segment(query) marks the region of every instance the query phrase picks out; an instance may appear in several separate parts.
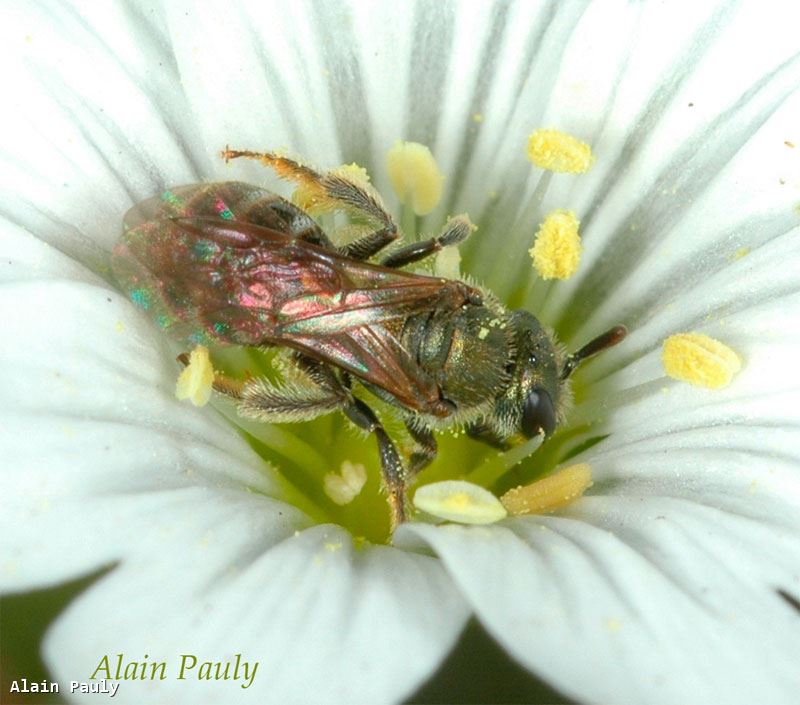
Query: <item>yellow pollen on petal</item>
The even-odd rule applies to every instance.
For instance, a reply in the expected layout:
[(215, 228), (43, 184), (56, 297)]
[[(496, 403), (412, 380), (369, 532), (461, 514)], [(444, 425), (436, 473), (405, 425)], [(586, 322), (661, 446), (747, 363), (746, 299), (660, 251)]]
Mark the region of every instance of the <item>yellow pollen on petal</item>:
[(733, 377), (741, 368), (741, 360), (737, 353), (722, 343), (706, 335), (698, 333), (681, 333), (670, 336), (663, 342), (662, 361), (666, 374), (675, 379), (706, 388), (721, 388), (729, 385)]
[(433, 483), (419, 487), (414, 496), (414, 504), (418, 509), (440, 518), (464, 524), (484, 524), (493, 523), (506, 517), (507, 513), (497, 497), (484, 488), (469, 482), (452, 480)]
[(525, 486), (520, 486), (505, 493), (500, 500), (510, 515), (540, 514), (548, 513), (567, 505), (579, 498), (592, 484), (591, 468), (588, 464), (580, 463), (563, 469), (550, 476), (537, 481)]
[(587, 172), (595, 160), (589, 145), (568, 134), (552, 129), (537, 129), (528, 137), (527, 154), (528, 158), (536, 167), (556, 172), (581, 174)]
[(409, 203), (417, 215), (424, 215), (432, 211), (441, 199), (443, 188), (444, 176), (440, 170), (428, 146), (413, 142), (405, 142), (398, 140), (387, 153), (386, 164), (388, 173), (393, 189), (402, 203)]
[(343, 506), (353, 501), (363, 488), (367, 479), (367, 474), (364, 465), (351, 463), (350, 461), (343, 461), (339, 473), (328, 472), (323, 479), (325, 493), (337, 505)]
[(198, 346), (190, 353), (189, 363), (179, 376), (176, 385), (175, 395), (180, 400), (188, 399), (196, 406), (201, 407), (208, 403), (210, 398), (214, 379), (214, 371), (207, 348), (203, 346)]
[(555, 210), (550, 213), (540, 227), (536, 235), (535, 242), (529, 253), (533, 260), (534, 267), (543, 279), (569, 279), (577, 270), (582, 249), (579, 233), (579, 221), (573, 211)]

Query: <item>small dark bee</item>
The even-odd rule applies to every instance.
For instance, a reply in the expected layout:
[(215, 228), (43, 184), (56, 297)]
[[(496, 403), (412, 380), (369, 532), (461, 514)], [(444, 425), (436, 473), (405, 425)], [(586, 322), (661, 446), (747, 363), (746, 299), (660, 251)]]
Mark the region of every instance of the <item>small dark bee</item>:
[[(305, 211), (263, 188), (239, 182), (191, 185), (175, 188), (134, 207), (125, 216), (123, 237), (113, 252), (112, 267), (121, 287), (168, 333), (187, 342), (289, 348), (306, 383), (277, 385), (265, 379), (236, 380), (217, 373), (214, 389), (234, 399), (241, 415), (267, 422), (301, 421), (339, 410), (358, 426), (376, 436), (393, 527), (406, 519), (406, 486), (437, 454), (433, 430), (461, 424), (472, 437), (504, 449), (523, 437), (550, 436), (561, 421), (569, 394), (567, 378), (582, 360), (621, 341), (627, 332), (619, 325), (571, 355), (565, 355), (553, 337), (530, 312), (507, 310), (491, 293), (458, 281), (406, 272), (399, 269), (464, 240), (473, 228), (465, 217), (451, 218), (437, 237), (398, 248), (375, 263), (367, 262), (399, 237), (399, 230), (372, 187), (340, 172), (320, 173), (278, 155), (225, 150), (223, 158), (253, 157), (274, 168), (280, 176), (298, 182), (312, 205), (343, 211), (370, 230), (350, 243), (337, 247)], [(353, 379), (380, 399), (398, 408), (416, 447), (405, 465), (372, 409), (353, 393)]]

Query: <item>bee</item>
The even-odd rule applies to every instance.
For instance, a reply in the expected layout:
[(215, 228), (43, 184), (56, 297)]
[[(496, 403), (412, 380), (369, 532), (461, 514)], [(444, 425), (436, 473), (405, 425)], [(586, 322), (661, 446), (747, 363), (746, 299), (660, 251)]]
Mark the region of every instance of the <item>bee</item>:
[[(491, 292), (464, 282), (410, 272), (401, 269), (464, 241), (473, 228), (465, 216), (450, 218), (437, 236), (385, 251), (401, 234), (374, 188), (340, 171), (321, 173), (278, 154), (224, 150), (225, 161), (241, 157), (257, 159), (298, 184), (316, 209), (341, 210), (365, 228), (363, 235), (345, 245), (336, 245), (306, 210), (263, 188), (240, 182), (196, 184), (174, 188), (134, 206), (124, 217), (124, 232), (112, 255), (112, 268), (121, 288), (169, 334), (187, 343), (288, 348), (303, 381), (280, 384), (261, 378), (236, 379), (215, 374), (214, 389), (235, 401), (240, 416), (273, 423), (303, 421), (337, 411), (376, 438), (393, 529), (408, 517), (406, 490), (411, 481), (438, 454), (434, 430), (461, 425), (471, 437), (504, 449), (520, 439), (552, 435), (563, 418), (569, 394), (569, 376), (582, 360), (623, 340), (627, 330), (617, 325), (570, 356), (531, 312), (506, 309)], [(398, 410), (415, 445), (405, 463), (363, 394), (353, 394), (356, 384)]]

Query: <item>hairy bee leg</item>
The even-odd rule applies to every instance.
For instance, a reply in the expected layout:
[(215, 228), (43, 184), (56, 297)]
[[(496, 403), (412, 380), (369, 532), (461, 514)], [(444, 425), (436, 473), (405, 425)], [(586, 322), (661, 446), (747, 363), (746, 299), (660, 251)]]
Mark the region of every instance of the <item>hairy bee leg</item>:
[(257, 160), (272, 168), (280, 178), (293, 181), (306, 187), (317, 190), (316, 199), (320, 202), (335, 202), (341, 210), (357, 212), (370, 218), (380, 226), (380, 230), (397, 231), (398, 229), (392, 217), (383, 206), (379, 195), (371, 186), (358, 183), (344, 174), (335, 170), (324, 174), (288, 158), (269, 152), (257, 152), (249, 150), (233, 150), (227, 147), (220, 153), (226, 163), (232, 159), (244, 158)]
[(458, 245), (465, 240), (475, 228), (466, 216), (457, 216), (449, 219), (438, 236), (419, 242), (412, 243), (389, 255), (381, 261), (381, 265), (394, 268), (401, 267), (426, 258), (446, 247)]
[(438, 453), (438, 445), (434, 436), (430, 428), (426, 427), (419, 427), (407, 420), (405, 423), (407, 429), (417, 445), (410, 457), (410, 465), (408, 475), (409, 482), (422, 470), (430, 464), (436, 457)]
[(352, 242), (341, 247), (337, 248), (339, 253), (350, 258), (363, 261), (369, 259), (398, 238), (399, 234), (395, 226), (393, 225), (368, 234)]
[(384, 483), (388, 496), (391, 514), (391, 531), (406, 520), (406, 473), (396, 448), (372, 410), (365, 403), (358, 399), (353, 399), (352, 403), (342, 408), (343, 413), (360, 428), (375, 434), (378, 446)]
[(240, 395), (237, 400), (237, 410), (241, 416), (268, 423), (287, 423), (311, 420), (339, 409), (346, 403), (346, 399), (341, 392), (317, 386), (309, 386), (290, 384), (276, 385), (263, 378), (257, 378), (244, 383)]

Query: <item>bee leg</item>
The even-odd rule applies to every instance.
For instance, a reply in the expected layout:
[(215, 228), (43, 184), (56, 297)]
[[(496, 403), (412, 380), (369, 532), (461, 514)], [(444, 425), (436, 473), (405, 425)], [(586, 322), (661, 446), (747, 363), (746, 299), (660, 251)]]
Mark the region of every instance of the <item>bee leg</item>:
[(438, 236), (423, 241), (412, 243), (392, 253), (381, 261), (381, 265), (388, 267), (402, 267), (425, 258), (448, 246), (456, 246), (465, 240), (475, 228), (466, 216), (457, 216), (449, 219)]
[(391, 215), (386, 211), (377, 192), (370, 186), (357, 181), (341, 170), (337, 170), (321, 173), (292, 159), (270, 152), (256, 152), (248, 150), (234, 150), (227, 148), (220, 155), (227, 162), (233, 159), (242, 158), (258, 160), (275, 170), (279, 177), (299, 184), (311, 190), (318, 205), (328, 205), (335, 209), (351, 213), (356, 212), (377, 224), (379, 228), (377, 232), (360, 239), (364, 241), (357, 248), (367, 253), (362, 259), (373, 255), (396, 238), (398, 229)]
[(352, 242), (338, 248), (339, 253), (350, 258), (363, 261), (369, 259), (398, 238), (399, 234), (396, 227), (393, 223), (392, 225), (368, 234)]
[(435, 438), (430, 428), (426, 426), (418, 426), (410, 419), (405, 422), (407, 430), (417, 444), (417, 446), (410, 456), (409, 481), (413, 479), (420, 471), (426, 467), (436, 458), (438, 451), (438, 446)]
[(342, 408), (343, 413), (354, 423), (361, 428), (375, 434), (378, 446), (384, 485), (387, 492), (391, 515), (391, 531), (406, 520), (406, 473), (395, 446), (372, 410), (361, 400), (353, 398), (352, 402)]
[(311, 420), (325, 414), (331, 413), (340, 408), (345, 401), (343, 394), (314, 385), (299, 385), (295, 384), (277, 385), (262, 377), (245, 382), (237, 399), (237, 411), (243, 417), (269, 423), (287, 423)]

